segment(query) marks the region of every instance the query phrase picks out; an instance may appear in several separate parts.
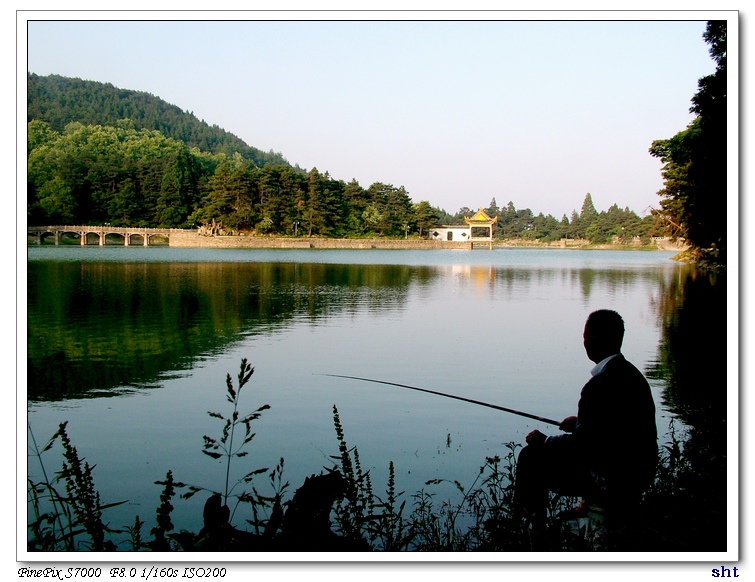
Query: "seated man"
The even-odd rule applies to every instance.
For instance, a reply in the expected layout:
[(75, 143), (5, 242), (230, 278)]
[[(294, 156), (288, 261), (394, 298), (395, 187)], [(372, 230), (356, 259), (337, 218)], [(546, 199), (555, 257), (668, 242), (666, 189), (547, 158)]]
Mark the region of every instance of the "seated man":
[(526, 436), (527, 443), (518, 456), (515, 490), (517, 502), (533, 519), (533, 529), (544, 525), (549, 490), (566, 495), (581, 496), (604, 506), (607, 520), (619, 522), (638, 506), (644, 491), (653, 481), (658, 456), (655, 408), (649, 384), (641, 372), (620, 353), (624, 332), (624, 322), (616, 311), (600, 310), (590, 314), (584, 328), (584, 345), (587, 355), (596, 365), (591, 371), (592, 377), (583, 387), (578, 405), (578, 415), (565, 418), (558, 427), (568, 434), (547, 437), (536, 429)]

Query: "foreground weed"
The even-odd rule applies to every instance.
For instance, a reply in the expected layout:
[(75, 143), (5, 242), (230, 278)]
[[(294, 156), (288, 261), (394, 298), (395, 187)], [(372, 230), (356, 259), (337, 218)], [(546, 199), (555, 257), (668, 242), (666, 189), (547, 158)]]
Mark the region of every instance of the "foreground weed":
[[(255, 487), (252, 487), (252, 495), (247, 495), (242, 498), (246, 501), (252, 506), (253, 519), (245, 521), (254, 528), (255, 534), (260, 535), (265, 534), (268, 538), (274, 534), (282, 517), (285, 494), (290, 485), (288, 481), (283, 481), (284, 458), (282, 456), (279, 462), (273, 470), (271, 470), (268, 476), (270, 485), (274, 492), (272, 496), (265, 496), (259, 493)], [(260, 509), (265, 509), (272, 506), (272, 514), (267, 523), (260, 514)], [(268, 529), (267, 527), (270, 521), (275, 521), (274, 525)], [(265, 531), (261, 530), (263, 525), (265, 525)]]
[(28, 478), (29, 505), (34, 517), (28, 525), (32, 537), (27, 543), (29, 551), (53, 551), (60, 550), (71, 551), (75, 549), (74, 538), (78, 532), (73, 529), (73, 516), (64, 498), (57, 490), (48, 476), (46, 468), (41, 455), (51, 449), (57, 437), (57, 433), (48, 442), (43, 449), (39, 450), (31, 425), (27, 425), (29, 435), (33, 450), (32, 454), (36, 457), (40, 466), (43, 478), (42, 482), (35, 482)]
[(171, 501), (175, 494), (176, 487), (184, 487), (183, 483), (175, 483), (173, 479), (172, 471), (168, 470), (165, 481), (158, 481), (154, 484), (162, 485), (163, 489), (160, 498), (160, 504), (156, 511), (156, 525), (150, 530), (154, 537), (150, 547), (155, 551), (168, 551), (172, 549), (171, 544), (166, 535), (174, 529), (174, 526), (171, 519), (171, 514), (174, 508)]
[(406, 505), (406, 500), (402, 501), (397, 508), (398, 499), (404, 492), (396, 493), (394, 463), (389, 461), (389, 474), (385, 500), (380, 499), (377, 495), (374, 505), (375, 511), (367, 531), (370, 539), (376, 549), (387, 551), (400, 551), (407, 550), (415, 535), (410, 524), (403, 516)]
[[(258, 507), (269, 505), (268, 499), (255, 493), (246, 491), (233, 493), (240, 484), (249, 485), (257, 475), (267, 472), (269, 468), (259, 468), (246, 473), (233, 484), (231, 484), (231, 465), (233, 460), (245, 457), (249, 452), (243, 449), (252, 441), (256, 434), (252, 432), (251, 423), (261, 417), (262, 412), (270, 408), (267, 403), (251, 413), (241, 417), (238, 409), (242, 390), (250, 380), (254, 372), (254, 367), (243, 357), (237, 379), (237, 388), (235, 388), (231, 375), (227, 374), (226, 381), (227, 401), (233, 406), (228, 418), (219, 412), (208, 411), (208, 416), (224, 421), (220, 438), (215, 438), (205, 435), (202, 453), (212, 458), (225, 460), (225, 480), (223, 490), (218, 491), (196, 486), (187, 486), (188, 492), (182, 495), (183, 499), (188, 499), (198, 492), (205, 491), (222, 496), (222, 505), (227, 507), (229, 498), (235, 499), (234, 509), (230, 514), (230, 521), (241, 503), (251, 503), (255, 514)], [(239, 430), (243, 425), (243, 436), (239, 435)]]
[(479, 549), (494, 551), (506, 550), (508, 551), (528, 549), (526, 524), (525, 520), (514, 513), (514, 487), (516, 467), (516, 451), (521, 445), (511, 442), (505, 445), (509, 451), (503, 459), (499, 456), (487, 457), (485, 465), (480, 468), (481, 486), (468, 496), (469, 511), (473, 518), (471, 528)]
[(349, 539), (356, 539), (361, 537), (367, 523), (374, 509), (374, 499), (369, 472), (363, 472), (360, 463), (358, 450), (354, 447), (350, 449), (346, 442), (344, 433), (336, 405), (333, 409), (334, 422), (339, 448), (339, 455), (334, 458), (340, 461), (341, 471), (345, 480), (346, 488), (344, 499), (339, 502), (335, 508), (336, 522), (341, 533)]
[(333, 419), (339, 447), (339, 455), (332, 457), (340, 462), (340, 470), (344, 478), (346, 492), (343, 499), (338, 502), (334, 508), (335, 520), (338, 533), (348, 539), (360, 541), (367, 540), (371, 549), (383, 551), (399, 551), (407, 549), (414, 535), (409, 522), (403, 517), (406, 501), (398, 502), (403, 493), (396, 490), (394, 462), (389, 462), (389, 474), (385, 499), (381, 498), (373, 492), (369, 471), (362, 471), (358, 449), (347, 445), (338, 410), (334, 404), (333, 409)]
[(131, 547), (131, 551), (139, 551), (143, 548), (143, 544), (141, 534), (141, 530), (144, 524), (140, 519), (139, 515), (136, 515), (134, 521), (134, 526), (127, 526), (123, 529), (129, 534)]
[[(103, 505), (94, 483), (93, 474), (94, 466), (82, 460), (69, 438), (66, 430), (67, 422), (60, 424), (58, 430), (40, 453), (29, 427), (35, 452), (42, 468), (44, 480), (38, 484), (29, 480), (29, 490), (35, 518), (30, 526), (32, 537), (28, 545), (30, 550), (85, 549), (96, 551), (112, 551), (116, 549), (114, 543), (105, 537), (107, 533), (122, 533), (109, 527), (102, 520), (103, 510), (125, 503), (125, 501)], [(63, 449), (64, 463), (54, 479), (50, 481), (40, 455), (51, 449), (56, 441), (60, 441)], [(66, 494), (61, 494), (54, 484), (63, 482)], [(42, 505), (49, 502), (52, 508), (50, 512), (41, 511)], [(81, 534), (88, 535), (88, 541), (77, 541)]]

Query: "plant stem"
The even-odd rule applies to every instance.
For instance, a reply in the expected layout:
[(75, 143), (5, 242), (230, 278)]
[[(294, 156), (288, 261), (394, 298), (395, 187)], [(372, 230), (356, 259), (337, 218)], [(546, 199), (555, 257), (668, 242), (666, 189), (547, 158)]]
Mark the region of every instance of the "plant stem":
[[(52, 492), (54, 491), (47, 475), (46, 469), (42, 460), (31, 425), (27, 422), (28, 431), (31, 438), (34, 449), (34, 453), (38, 460), (41, 468), (45, 484), (50, 494), (50, 498), (55, 512), (55, 519), (59, 524), (61, 532), (65, 530), (65, 527), (60, 516), (64, 513), (58, 506), (56, 499), (56, 495)], [(69, 547), (70, 550), (74, 548), (68, 543), (65, 544)], [(68, 538), (68, 536), (64, 536), (64, 540)]]
[(233, 443), (234, 431), (236, 423), (237, 415), (238, 398), (234, 398), (234, 407), (230, 432), (230, 438), (228, 447), (227, 462), (225, 484), (224, 500), (222, 504), (227, 505), (228, 492), (229, 488), (230, 470), (231, 458), (233, 454)]

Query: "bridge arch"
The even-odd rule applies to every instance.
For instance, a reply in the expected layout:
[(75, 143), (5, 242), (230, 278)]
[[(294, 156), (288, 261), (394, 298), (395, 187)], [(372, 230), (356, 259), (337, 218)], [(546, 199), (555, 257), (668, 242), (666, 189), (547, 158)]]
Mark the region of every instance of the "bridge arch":
[(146, 234), (142, 233), (130, 233), (125, 239), (126, 246), (149, 246), (149, 238)]
[(43, 245), (52, 239), (55, 245), (60, 245), (64, 238), (78, 238), (80, 246), (104, 246), (108, 244), (126, 246), (131, 246), (135, 244), (141, 246), (160, 245), (169, 244), (171, 232), (183, 232), (182, 229), (167, 229), (136, 227), (90, 226), (67, 226), (31, 226), (27, 227), (28, 238), (29, 244)]

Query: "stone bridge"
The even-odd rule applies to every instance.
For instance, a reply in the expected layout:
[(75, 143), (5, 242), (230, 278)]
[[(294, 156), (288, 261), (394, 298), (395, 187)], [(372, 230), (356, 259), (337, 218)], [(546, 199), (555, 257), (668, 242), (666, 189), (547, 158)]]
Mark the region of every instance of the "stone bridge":
[(181, 229), (170, 229), (109, 226), (28, 226), (27, 231), (31, 243), (41, 245), (45, 238), (52, 237), (55, 245), (59, 245), (64, 234), (77, 235), (82, 246), (93, 244), (104, 246), (107, 238), (110, 234), (110, 244), (122, 244), (126, 246), (149, 246), (151, 238), (158, 237), (169, 242), (172, 234), (187, 232)]

